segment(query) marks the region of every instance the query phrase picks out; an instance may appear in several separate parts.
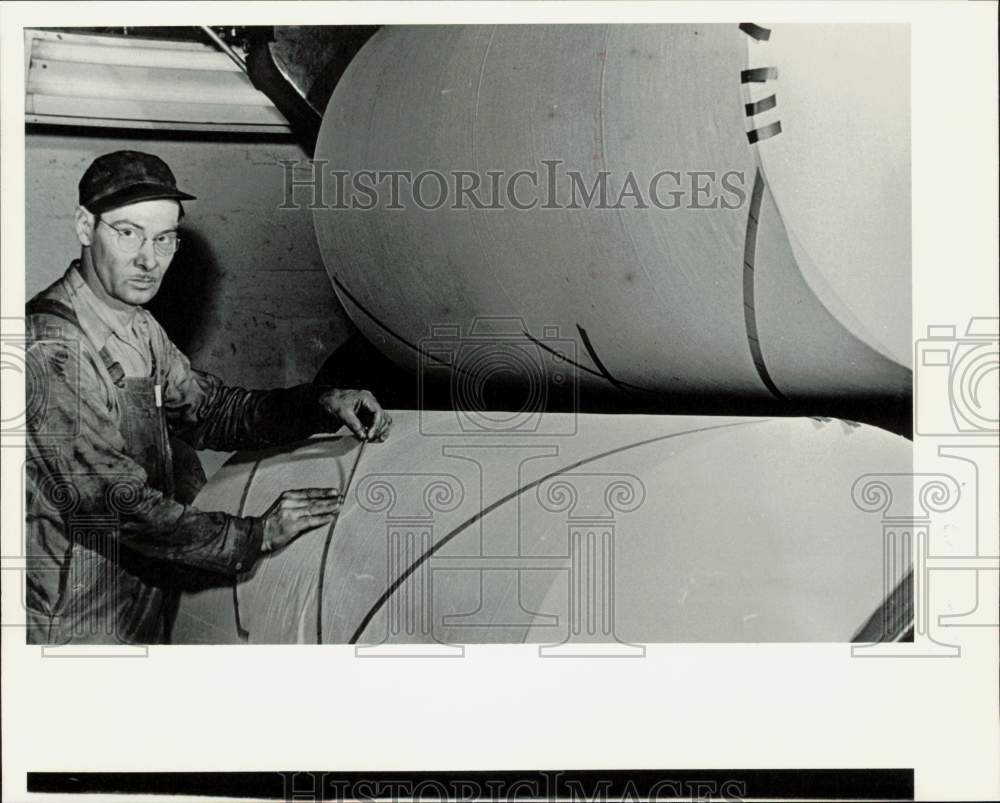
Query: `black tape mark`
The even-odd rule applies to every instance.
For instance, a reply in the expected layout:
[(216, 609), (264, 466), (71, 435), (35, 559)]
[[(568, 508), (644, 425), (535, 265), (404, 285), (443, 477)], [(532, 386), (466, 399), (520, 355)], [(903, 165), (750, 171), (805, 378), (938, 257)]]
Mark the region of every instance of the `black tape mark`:
[(458, 535), (494, 510), (530, 490), (555, 477), (606, 457), (656, 442), (702, 432), (769, 422), (771, 418), (748, 422), (744, 421), (704, 427), (642, 440), (606, 451), (577, 461), (545, 475), (512, 491), (495, 501), (464, 521), (434, 544), (397, 577), (376, 601), (363, 618), (348, 643), (356, 644), (374, 617), (382, 607), (412, 574), (435, 553)]
[(777, 67), (763, 67), (761, 68), (754, 68), (742, 70), (740, 74), (741, 79), (741, 83), (762, 83), (771, 80), (777, 79), (778, 75)]
[(744, 253), (743, 278), (743, 294), (746, 334), (754, 365), (761, 380), (774, 397), (784, 401), (789, 401), (775, 384), (768, 371), (761, 350), (756, 320), (754, 290), (755, 292), (755, 259), (759, 212), (762, 201), (764, 188), (764, 180), (758, 167), (755, 174), (748, 219)]
[(753, 144), (765, 140), (780, 134), (782, 130), (780, 121), (747, 132), (748, 143)]
[(521, 333), (539, 347), (560, 358), (582, 371), (591, 375), (608, 381), (623, 391), (650, 394), (657, 393), (655, 391), (618, 380), (611, 376), (596, 357), (596, 353), (589, 344), (589, 338), (581, 327), (576, 325), (584, 340), (584, 345), (593, 360), (604, 372), (593, 369), (569, 358), (553, 349), (542, 341), (536, 338), (523, 329)]
[(753, 23), (745, 22), (739, 24), (739, 29), (757, 41), (768, 41), (771, 34), (771, 30)]
[(598, 356), (586, 331), (583, 327), (577, 324), (577, 328), (584, 346), (588, 354), (604, 378), (615, 387), (623, 391), (628, 392), (628, 388), (614, 377), (603, 363)]
[(346, 287), (336, 274), (331, 274), (331, 278), (336, 285), (362, 313), (380, 328), (399, 342), (421, 355), (441, 364), (447, 367), (455, 368), (436, 356), (425, 351), (396, 332), (378, 318), (363, 305), (358, 300)]
[(772, 94), (756, 102), (745, 104), (745, 111), (747, 118), (775, 108), (776, 104), (776, 95)]

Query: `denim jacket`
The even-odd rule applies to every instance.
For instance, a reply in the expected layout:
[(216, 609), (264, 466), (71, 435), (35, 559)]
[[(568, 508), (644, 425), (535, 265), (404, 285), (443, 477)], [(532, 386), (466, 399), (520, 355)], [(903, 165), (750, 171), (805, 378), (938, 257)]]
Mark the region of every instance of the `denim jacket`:
[[(113, 520), (111, 540), (116, 560), (128, 556), (142, 562), (169, 561), (230, 576), (249, 569), (260, 555), (263, 530), (262, 519), (201, 510), (181, 503), (150, 483), (146, 470), (127, 453), (116, 386), (122, 379), (102, 340), (109, 335), (94, 324), (94, 311), (84, 308), (91, 298), (72, 290), (79, 277), (74, 263), (64, 276), (29, 302), (27, 320), (26, 556), (28, 565), (26, 596), (30, 641), (68, 640), (49, 625), (49, 636), (32, 633), (32, 621), (50, 622), (63, 616), (74, 560), (94, 558), (92, 545), (82, 544), (76, 533), (85, 532), (88, 522)], [(170, 434), (198, 449), (258, 449), (296, 440), (322, 430), (334, 431), (340, 423), (324, 412), (317, 401), (323, 389), (313, 385), (265, 391), (225, 386), (218, 377), (194, 369), (147, 310), (141, 310), (157, 375), (157, 404), (162, 404)], [(149, 623), (138, 623), (117, 636), (122, 640), (146, 640)], [(68, 310), (68, 318), (31, 306), (40, 299)], [(129, 587), (105, 590), (107, 594), (129, 594)]]

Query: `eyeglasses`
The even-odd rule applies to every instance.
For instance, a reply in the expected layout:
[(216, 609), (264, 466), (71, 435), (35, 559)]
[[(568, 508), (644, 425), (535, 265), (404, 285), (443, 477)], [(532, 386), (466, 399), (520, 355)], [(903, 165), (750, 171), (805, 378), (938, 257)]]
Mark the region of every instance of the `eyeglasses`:
[[(98, 223), (103, 223), (117, 234), (117, 246), (122, 253), (133, 254), (138, 252), (148, 239), (142, 231), (131, 225), (115, 226), (98, 217)], [(162, 257), (167, 257), (173, 255), (179, 247), (180, 239), (176, 232), (164, 232), (151, 239), (155, 252)]]

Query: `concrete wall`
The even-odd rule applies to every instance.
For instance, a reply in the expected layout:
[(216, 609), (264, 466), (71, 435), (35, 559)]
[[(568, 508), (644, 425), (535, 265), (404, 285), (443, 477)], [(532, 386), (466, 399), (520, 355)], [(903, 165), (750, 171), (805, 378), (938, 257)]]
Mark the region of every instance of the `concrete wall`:
[(280, 211), (284, 178), (277, 159), (305, 159), (300, 147), (285, 142), (219, 141), (185, 138), (141, 138), (109, 132), (64, 134), (29, 132), (26, 138), (26, 299), (59, 277), (80, 249), (72, 227), (79, 178), (95, 156), (120, 148), (154, 152), (170, 164), (181, 187), (199, 197), (185, 206), (181, 246), (159, 294), (150, 307), (177, 345), (187, 353), (196, 367), (221, 375), (227, 383), (251, 387), (275, 387), (310, 380), (329, 354), (354, 331), (334, 294), (321, 262), (309, 210)]

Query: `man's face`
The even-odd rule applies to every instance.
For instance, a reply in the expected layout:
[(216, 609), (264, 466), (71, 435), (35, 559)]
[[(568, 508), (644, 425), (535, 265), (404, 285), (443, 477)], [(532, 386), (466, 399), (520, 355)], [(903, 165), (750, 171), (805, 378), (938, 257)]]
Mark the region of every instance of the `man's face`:
[[(146, 304), (154, 297), (173, 258), (173, 253), (166, 255), (158, 253), (155, 243), (157, 238), (177, 231), (180, 211), (179, 204), (173, 200), (152, 200), (139, 202), (104, 212), (98, 217), (88, 214), (84, 217), (91, 223), (82, 227), (79, 218), (77, 231), (82, 244), (89, 247), (90, 259), (84, 259), (83, 269), (84, 277), (95, 293), (113, 308), (122, 309)], [(142, 242), (141, 247), (133, 253), (129, 253), (120, 245), (130, 240)]]

